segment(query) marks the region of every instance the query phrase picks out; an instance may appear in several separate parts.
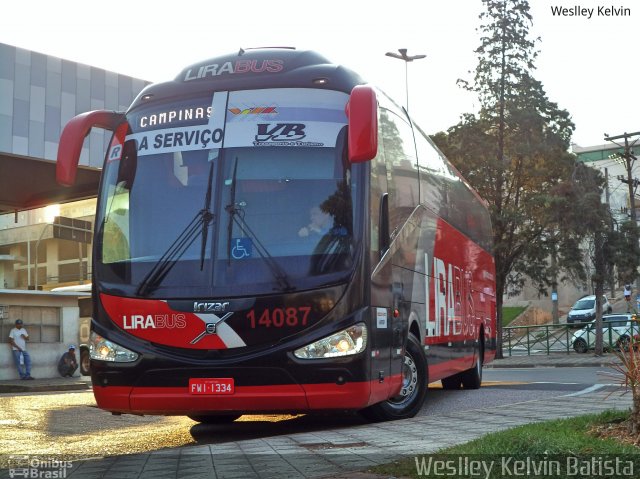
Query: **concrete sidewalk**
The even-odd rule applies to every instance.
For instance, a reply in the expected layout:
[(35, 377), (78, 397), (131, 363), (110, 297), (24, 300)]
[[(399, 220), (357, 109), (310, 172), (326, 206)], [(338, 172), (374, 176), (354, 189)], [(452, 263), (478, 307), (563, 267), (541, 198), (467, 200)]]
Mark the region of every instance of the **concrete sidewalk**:
[(4, 380), (0, 381), (0, 393), (24, 393), (39, 392), (60, 391), (91, 390), (91, 379), (87, 376), (79, 376), (81, 377), (64, 378), (60, 377), (56, 378), (49, 378), (29, 380), (22, 380), (18, 379), (10, 380)]
[[(560, 353), (513, 356), (495, 360), (484, 367), (488, 369), (511, 368), (556, 367), (610, 367), (612, 363), (620, 363), (615, 354), (607, 353), (599, 358), (592, 353), (580, 354), (572, 352), (570, 353)], [(16, 379), (0, 381), (0, 393), (21, 393), (55, 391), (91, 390), (91, 381), (89, 376), (81, 376), (70, 378), (53, 378), (37, 379), (30, 381)]]
[(591, 352), (582, 354), (572, 352), (568, 353), (562, 353), (540, 354), (507, 356), (503, 359), (497, 359), (490, 363), (485, 365), (485, 368), (521, 368), (544, 367), (608, 367), (614, 364), (619, 364), (620, 361), (615, 354), (610, 353), (606, 353), (602, 356), (596, 356)]

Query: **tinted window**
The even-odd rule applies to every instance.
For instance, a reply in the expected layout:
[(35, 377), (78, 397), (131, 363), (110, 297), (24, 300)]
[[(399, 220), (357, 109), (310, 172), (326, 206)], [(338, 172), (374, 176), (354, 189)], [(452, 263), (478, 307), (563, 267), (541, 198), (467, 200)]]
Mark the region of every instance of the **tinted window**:
[(603, 320), (607, 322), (618, 321), (627, 321), (628, 318), (625, 316), (607, 316), (603, 317)]
[(488, 251), (492, 251), (492, 240), (491, 221), (487, 210), (476, 197), (471, 189), (451, 166), (443, 155), (432, 142), (417, 126), (415, 132), (415, 137), (420, 176), (421, 201), (427, 206), (440, 215), (450, 224), (479, 244)]
[(388, 110), (380, 109), (380, 126), (388, 175), (389, 177), (388, 189), (390, 201), (390, 227), (391, 231), (402, 225), (420, 202), (419, 182), (413, 135), (412, 130), (408, 122)]
[(591, 299), (592, 300), (588, 300), (584, 299), (579, 301), (574, 305), (573, 309), (578, 310), (580, 310), (593, 309), (595, 304), (595, 300)]

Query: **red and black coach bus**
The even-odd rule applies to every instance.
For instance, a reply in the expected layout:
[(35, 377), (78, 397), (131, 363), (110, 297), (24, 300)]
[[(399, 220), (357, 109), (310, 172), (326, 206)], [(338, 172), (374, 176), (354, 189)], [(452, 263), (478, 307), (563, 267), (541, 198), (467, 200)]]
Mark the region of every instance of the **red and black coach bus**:
[(84, 137), (93, 126), (114, 131), (104, 162), (95, 223), (91, 360), (93, 390), (99, 407), (117, 413), (184, 415), (203, 422), (230, 422), (245, 413), (359, 410), (375, 420), (413, 417), (423, 404), (429, 382), (440, 380), (445, 388), (480, 388), (483, 363), (495, 358), (495, 292), (490, 219), (485, 204), (401, 108), (353, 72), (313, 52), (280, 48), (244, 50), (185, 68), (173, 81), (146, 86), (126, 112), (94, 111), (77, 116), (66, 125), (61, 138), (57, 163), (59, 184), (73, 185)]

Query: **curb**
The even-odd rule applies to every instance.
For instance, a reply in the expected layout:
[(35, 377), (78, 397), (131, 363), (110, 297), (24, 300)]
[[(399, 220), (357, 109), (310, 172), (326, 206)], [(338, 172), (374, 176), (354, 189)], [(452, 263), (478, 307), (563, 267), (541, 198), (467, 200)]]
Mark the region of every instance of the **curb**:
[(0, 384), (0, 394), (5, 393), (19, 393), (42, 392), (54, 392), (91, 390), (91, 384), (83, 382), (73, 382), (75, 383), (63, 384), (53, 384), (49, 383), (41, 384), (33, 384), (25, 385), (13, 383), (7, 384)]
[(545, 364), (541, 363), (533, 364), (512, 364), (498, 365), (490, 364), (484, 365), (484, 369), (507, 369), (534, 368), (539, 367), (543, 368), (586, 367), (609, 367), (615, 363), (610, 362), (594, 363), (579, 363), (555, 363)]

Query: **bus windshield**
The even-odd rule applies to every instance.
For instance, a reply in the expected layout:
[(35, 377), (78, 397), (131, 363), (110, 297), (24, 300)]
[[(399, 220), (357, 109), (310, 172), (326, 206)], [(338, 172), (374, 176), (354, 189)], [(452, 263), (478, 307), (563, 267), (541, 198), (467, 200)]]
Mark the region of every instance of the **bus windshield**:
[[(99, 208), (96, 265), (104, 288), (116, 288), (128, 295), (165, 297), (224, 296), (252, 295), (301, 290), (345, 281), (352, 268), (358, 242), (357, 183), (352, 177), (344, 140), (346, 127), (341, 126), (330, 147), (284, 146), (274, 145), (187, 149), (140, 155), (140, 140), (128, 134), (120, 159), (106, 162)], [(273, 133), (275, 126), (266, 126), (263, 130)]]

